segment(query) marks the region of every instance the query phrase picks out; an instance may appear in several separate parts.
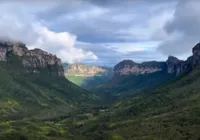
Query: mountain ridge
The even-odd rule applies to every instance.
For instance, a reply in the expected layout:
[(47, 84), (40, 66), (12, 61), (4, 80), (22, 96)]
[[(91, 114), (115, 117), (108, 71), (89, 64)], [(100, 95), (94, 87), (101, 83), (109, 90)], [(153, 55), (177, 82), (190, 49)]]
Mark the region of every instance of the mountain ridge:
[(69, 112), (76, 109), (80, 106), (95, 105), (95, 103), (100, 101), (99, 97), (94, 93), (86, 90), (79, 87), (67, 80), (64, 76), (64, 71), (61, 60), (54, 55), (46, 52), (40, 49), (28, 50), (24, 44), (20, 43), (0, 42), (0, 49), (1, 51), (0, 56), (1, 60), (0, 61), (0, 102), (0, 120), (12, 120), (26, 118), (38, 118), (38, 119), (55, 117), (57, 116), (64, 115)]
[(133, 95), (136, 94), (147, 92), (153, 92), (157, 87), (161, 86), (171, 80), (172, 80), (181, 75), (184, 75), (190, 72), (197, 66), (200, 64), (200, 42), (193, 47), (192, 52), (192, 56), (188, 57), (189, 58), (184, 61), (179, 59), (173, 56), (169, 56), (167, 60), (162, 62), (156, 61), (151, 61), (139, 63), (137, 63), (131, 60), (124, 60), (115, 65), (114, 70), (114, 75), (112, 79), (107, 83), (97, 88), (96, 90), (98, 93), (102, 93), (107, 99), (107, 96), (112, 99), (116, 98), (117, 99), (125, 98)]
[(130, 74), (136, 75), (152, 73), (156, 72), (163, 71), (170, 74), (179, 75), (182, 73), (186, 73), (190, 71), (197, 65), (200, 63), (200, 43), (197, 43), (192, 49), (192, 55), (189, 57), (184, 61), (177, 58), (173, 56), (169, 56), (167, 60), (159, 62), (160, 61), (150, 61), (139, 63), (137, 63), (131, 60), (124, 60), (115, 65), (114, 70), (115, 76), (126, 75), (132, 75)]
[(11, 56), (16, 55), (22, 61), (22, 65), (25, 71), (22, 72), (29, 73), (39, 73), (43, 70), (41, 69), (47, 68), (49, 74), (63, 77), (64, 75), (64, 71), (62, 65), (61, 59), (57, 58), (57, 56), (46, 52), (42, 50), (37, 48), (29, 51), (25, 44), (16, 42), (15, 43), (6, 41), (5, 42), (1, 41), (0, 44), (0, 61), (7, 62), (7, 61)]

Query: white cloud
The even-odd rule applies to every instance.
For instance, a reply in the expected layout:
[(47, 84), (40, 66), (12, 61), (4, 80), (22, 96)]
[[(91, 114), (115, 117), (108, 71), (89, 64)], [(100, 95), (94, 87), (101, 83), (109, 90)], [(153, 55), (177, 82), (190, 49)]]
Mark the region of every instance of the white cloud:
[(67, 32), (56, 33), (56, 32), (51, 31), (45, 27), (39, 24), (36, 25), (35, 30), (38, 34), (38, 39), (30, 45), (27, 46), (30, 48), (35, 48), (35, 47), (43, 49), (51, 52), (52, 53), (56, 53), (62, 60), (62, 61), (71, 63), (77, 61), (92, 60), (96, 60), (98, 59), (96, 55), (92, 52), (90, 51), (86, 52), (83, 50), (79, 48), (76, 48), (75, 45), (77, 41), (76, 39), (77, 37)]
[[(11, 5), (5, 4), (5, 5), (1, 5), (2, 7), (0, 11), (0, 38), (14, 40), (23, 42), (28, 45), (26, 46), (31, 49), (35, 48), (39, 48), (49, 52), (55, 54), (59, 57), (65, 62), (70, 62), (88, 60), (96, 60), (98, 59), (96, 55), (92, 52), (90, 51), (85, 51), (81, 49), (76, 47), (75, 45), (77, 41), (76, 36), (67, 32), (61, 32), (59, 33), (52, 31), (46, 27), (45, 26), (41, 21), (37, 20), (36, 19), (33, 14), (27, 13), (23, 11), (18, 10), (18, 12), (12, 11), (13, 4), (9, 4)], [(10, 9), (10, 11), (8, 10), (6, 9)]]
[(116, 51), (124, 54), (132, 52), (145, 51), (150, 51), (155, 50), (159, 43), (160, 42), (154, 41), (148, 41), (146, 42), (134, 42), (118, 43), (109, 43), (103, 44), (106, 46), (111, 49), (115, 50)]

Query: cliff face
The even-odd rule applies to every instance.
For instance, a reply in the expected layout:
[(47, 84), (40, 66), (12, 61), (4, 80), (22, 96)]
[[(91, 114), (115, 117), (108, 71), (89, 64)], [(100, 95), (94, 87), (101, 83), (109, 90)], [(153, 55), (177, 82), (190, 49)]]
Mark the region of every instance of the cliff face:
[(110, 70), (109, 70), (105, 68), (95, 66), (91, 66), (83, 64), (76, 63), (74, 64), (69, 65), (66, 67), (65, 74), (67, 76), (77, 76), (86, 77), (101, 76), (109, 76), (110, 72), (111, 74)]
[(155, 62), (157, 61), (144, 62), (140, 64), (138, 63), (136, 63), (130, 60), (125, 60), (121, 62), (114, 67), (114, 71), (116, 76), (125, 75), (130, 75), (128, 74), (135, 75), (145, 74), (152, 73), (162, 71), (165, 69), (166, 65), (164, 62)]
[(190, 71), (200, 64), (200, 43), (196, 44), (198, 45), (195, 45), (192, 51), (193, 53), (193, 55), (189, 57), (186, 61), (179, 60), (178, 58), (171, 56), (169, 56), (167, 61), (165, 62), (158, 62), (154, 61), (141, 63), (141, 64), (133, 62), (132, 60), (125, 60), (121, 62), (114, 67), (114, 72), (116, 76), (123, 75), (139, 75), (161, 71), (168, 73), (168, 74), (179, 75), (183, 73), (186, 73)]
[(25, 45), (21, 43), (19, 43), (5, 42), (1, 41), (0, 44), (0, 61), (6, 61), (7, 59), (8, 52), (9, 53), (13, 53), (21, 57), (22, 56), (29, 50), (25, 47)]
[(176, 59), (169, 58), (167, 62), (168, 63), (168, 67), (169, 71), (168, 72), (172, 74), (180, 75), (181, 73), (185, 73), (189, 72), (194, 69), (194, 68), (200, 64), (200, 43), (199, 43), (193, 47), (192, 52), (193, 53), (192, 56), (191, 56), (185, 61), (181, 61), (176, 58)]
[(173, 56), (169, 56), (167, 62), (166, 60), (167, 66), (167, 71), (169, 74), (173, 74), (178, 75), (182, 72), (182, 68), (181, 68), (184, 63), (184, 61), (180, 60), (177, 58)]
[(198, 43), (195, 47), (194, 45), (193, 51), (192, 49), (193, 55), (192, 56), (188, 58), (186, 62), (186, 66), (188, 69), (192, 69), (198, 65), (200, 64), (200, 43)]
[(61, 61), (57, 56), (50, 54), (44, 51), (39, 49), (29, 50), (26, 48), (25, 44), (21, 43), (4, 42), (0, 42), (0, 61), (2, 61), (6, 62), (9, 58), (11, 55), (15, 55), (19, 57), (25, 70), (25, 72), (32, 73), (39, 73), (44, 69), (46, 69), (47, 73), (54, 75), (60, 76), (64, 76), (64, 72)]
[(89, 90), (93, 90), (97, 87), (106, 83), (110, 80), (111, 80), (113, 76), (113, 72), (112, 68), (103, 67), (97, 66), (92, 66), (84, 64), (78, 63), (74, 63), (76, 64), (63, 64), (64, 69), (65, 71), (65, 75), (68, 80), (77, 85), (85, 89)]

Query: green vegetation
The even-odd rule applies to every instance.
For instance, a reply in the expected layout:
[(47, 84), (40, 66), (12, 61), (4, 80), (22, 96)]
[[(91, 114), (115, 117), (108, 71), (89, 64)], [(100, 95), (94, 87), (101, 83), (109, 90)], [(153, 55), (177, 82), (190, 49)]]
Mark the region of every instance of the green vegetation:
[(46, 124), (37, 122), (19, 121), (11, 121), (13, 122), (0, 123), (0, 128), (1, 132), (0, 137), (1, 140), (57, 140), (57, 139), (61, 140), (65, 140), (65, 138), (71, 139), (70, 133), (69, 133), (67, 128), (50, 124)]
[(121, 101), (111, 106), (108, 111), (104, 113), (99, 115), (95, 121), (90, 121), (82, 126), (80, 129), (75, 131), (82, 131), (81, 135), (84, 139), (85, 136), (89, 140), (95, 137), (99, 137), (99, 140), (103, 137), (105, 139), (110, 140), (110, 136), (118, 136), (127, 140), (173, 140), (183, 140), (192, 139), (196, 140), (200, 138), (199, 132), (200, 130), (200, 93), (199, 95), (200, 87), (200, 69), (198, 68), (186, 76), (180, 76), (177, 80), (159, 88), (154, 92), (150, 94), (144, 94), (136, 95), (131, 98), (124, 101)]
[(93, 90), (97, 87), (106, 83), (111, 79), (107, 76), (96, 76), (90, 77), (74, 76), (66, 76), (67, 79), (73, 83), (83, 88)]
[(73, 83), (79, 86), (83, 85), (86, 79), (86, 77), (76, 76), (67, 76), (66, 78)]
[[(114, 88), (114, 94), (118, 93), (118, 90), (120, 94), (132, 95), (125, 99), (108, 106), (101, 106), (97, 95), (82, 89), (62, 77), (50, 76), (44, 73), (30, 75), (22, 73), (16, 58), (16, 69), (14, 65), (10, 66), (11, 61), (7, 64), (1, 62), (0, 77), (0, 140), (76, 140), (196, 140), (200, 139), (199, 131), (200, 131), (200, 79), (200, 68), (198, 67), (190, 73), (176, 78), (161, 73), (157, 73), (144, 76), (134, 76), (127, 80), (127, 76), (124, 80), (116, 81), (112, 85), (123, 85), (118, 89)], [(124, 89), (127, 86), (129, 90)], [(143, 88), (146, 84), (147, 88)]]
[(26, 118), (34, 118), (43, 119), (60, 116), (60, 115), (64, 115), (68, 112), (75, 109), (80, 106), (86, 106), (99, 101), (99, 97), (95, 94), (78, 87), (67, 80), (63, 77), (59, 77), (51, 75), (49, 75), (45, 69), (41, 70), (41, 74), (26, 74), (22, 66), (20, 66), (21, 62), (19, 58), (13, 56), (6, 62), (1, 62), (0, 67), (1, 65), (0, 74), (0, 120), (18, 120)]
[(164, 72), (156, 72), (156, 73), (141, 75), (137, 75), (119, 76), (115, 76), (111, 81), (106, 84), (99, 87), (98, 87), (96, 91), (99, 93), (102, 93), (105, 97), (111, 101), (111, 99), (115, 99), (114, 101), (117, 99), (126, 98), (131, 96), (135, 94), (144, 93), (144, 92), (147, 93), (153, 92), (159, 86), (164, 84), (170, 80), (171, 80), (175, 77)]

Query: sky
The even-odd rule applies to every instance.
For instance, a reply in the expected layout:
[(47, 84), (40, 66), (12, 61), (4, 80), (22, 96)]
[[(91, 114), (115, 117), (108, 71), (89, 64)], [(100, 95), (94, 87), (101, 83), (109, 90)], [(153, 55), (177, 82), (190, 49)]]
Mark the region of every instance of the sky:
[(150, 61), (154, 60), (161, 61), (165, 61), (169, 55), (176, 56), (181, 59), (185, 59), (192, 53), (192, 47), (200, 41), (200, 0), (120, 0), (40, 0), (0, 0), (0, 38), (11, 40), (20, 41), (26, 44), (29, 49), (39, 48), (57, 55), (63, 62), (72, 63), (79, 62), (92, 65), (113, 66), (119, 62), (128, 59), (137, 62)]

